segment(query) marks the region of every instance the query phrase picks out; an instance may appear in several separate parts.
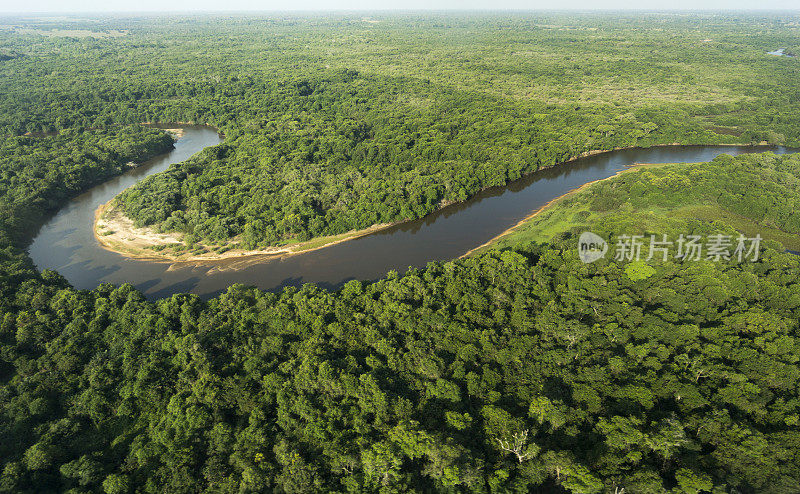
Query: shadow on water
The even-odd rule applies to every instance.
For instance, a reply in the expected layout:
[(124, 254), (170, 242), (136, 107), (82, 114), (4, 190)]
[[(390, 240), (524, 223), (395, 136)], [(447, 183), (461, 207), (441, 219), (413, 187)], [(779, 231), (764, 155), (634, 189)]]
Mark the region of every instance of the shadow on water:
[(163, 283), (163, 280), (157, 280), (157, 283), (144, 289), (140, 286), (136, 285), (137, 289), (146, 294), (148, 298), (155, 299), (169, 297), (177, 293), (186, 293), (191, 292), (193, 287), (197, 284), (200, 279), (198, 276), (194, 278), (188, 278), (161, 288), (157, 288)]
[(54, 269), (67, 278), (76, 288), (91, 289), (102, 283), (131, 283), (149, 298), (167, 297), (175, 293), (192, 292), (206, 298), (222, 293), (232, 284), (241, 283), (271, 291), (312, 282), (323, 288), (335, 288), (352, 279), (373, 280), (382, 277), (390, 270), (404, 271), (410, 267), (423, 267), (429, 262), (456, 258), (489, 240), (551, 200), (588, 182), (609, 177), (635, 163), (706, 162), (723, 153), (734, 154), (769, 151), (780, 153), (789, 151), (783, 147), (713, 146), (676, 146), (621, 150), (583, 158), (525, 176), (505, 186), (488, 188), (467, 201), (445, 207), (421, 219), (400, 224), (379, 232), (321, 249), (285, 258), (272, 258), (237, 269), (230, 268), (241, 264), (241, 259), (233, 259), (205, 267), (166, 264), (130, 259), (103, 249), (95, 239), (92, 227), (95, 209), (149, 174), (165, 170), (170, 164), (184, 161), (207, 146), (219, 145), (221, 138), (213, 128), (182, 125), (186, 133), (176, 143), (173, 151), (92, 189), (73, 200), (42, 226), (28, 250), (38, 269)]

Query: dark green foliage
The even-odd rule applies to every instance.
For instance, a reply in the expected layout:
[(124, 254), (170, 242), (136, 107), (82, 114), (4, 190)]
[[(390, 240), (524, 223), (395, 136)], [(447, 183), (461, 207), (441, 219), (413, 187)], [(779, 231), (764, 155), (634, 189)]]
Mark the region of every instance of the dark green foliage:
[(126, 29), (122, 37), (48, 37), (26, 32), (0, 31), (0, 41), (23, 56), (0, 65), (0, 128), (10, 135), (68, 128), (98, 128), (147, 121), (208, 123), (219, 127), (229, 139), (217, 150), (175, 167), (168, 175), (148, 180), (120, 197), (121, 206), (139, 225), (154, 224), (161, 230), (184, 232), (205, 243), (222, 243), (234, 238), (250, 249), (419, 217), (448, 202), (463, 200), (483, 188), (501, 184), (589, 150), (672, 142), (693, 143), (751, 142), (800, 143), (797, 60), (765, 54), (776, 47), (797, 45), (791, 15), (682, 17), (519, 15), (495, 16), (400, 16), (362, 20), (360, 16), (269, 18), (253, 16), (218, 19), (107, 18), (95, 23), (72, 17), (55, 26), (44, 20), (9, 20), (38, 30), (65, 29), (105, 33)]
[[(0, 155), (0, 492), (604, 492), (800, 492), (799, 258), (767, 247), (757, 263), (692, 262), (580, 264), (568, 233), (550, 245), (535, 244), (414, 270), (370, 283), (351, 281), (335, 292), (308, 286), (273, 294), (238, 286), (207, 302), (186, 294), (151, 302), (130, 286), (75, 290), (56, 272), (37, 272), (19, 247), (42, 216), (82, 190), (171, 145), (163, 132), (119, 125), (150, 120), (216, 123), (228, 140), (143, 183), (121, 199), (136, 220), (218, 241), (237, 235), (253, 246), (423, 215), (444, 200), (462, 200), (483, 186), (500, 184), (589, 149), (671, 142), (799, 142), (797, 60), (764, 54), (777, 47), (798, 45), (789, 15), (613, 16), (396, 17), (374, 25), (358, 17), (266, 19), (256, 18), (68, 19), (62, 28), (100, 33), (130, 29), (124, 38), (51, 37), (0, 30), (4, 52), (16, 55), (0, 62), (0, 122), (6, 135), (60, 131), (56, 137), (7, 137)], [(729, 225), (675, 217), (663, 223), (646, 208), (676, 206), (683, 191), (785, 232), (797, 233), (797, 159), (762, 155), (684, 167), (696, 187), (685, 187), (685, 175), (665, 169), (647, 171), (592, 190), (590, 208), (575, 213), (608, 235), (666, 225), (673, 231), (732, 230)], [(49, 30), (49, 20), (32, 20), (28, 28)]]
[(26, 238), (42, 219), (45, 213), (51, 212), (67, 200), (88, 188), (123, 172), (131, 162), (140, 163), (171, 148), (174, 142), (171, 136), (163, 131), (136, 126), (106, 131), (64, 131), (55, 136), (39, 137), (20, 137), (4, 138), (0, 143), (0, 228), (15, 238)]
[[(725, 485), (745, 491), (764, 491), (779, 484), (788, 492), (800, 487), (798, 332), (800, 264), (795, 256), (768, 251), (762, 262), (745, 266), (709, 263), (658, 266), (645, 283), (631, 281), (616, 263), (582, 266), (572, 251), (536, 247), (535, 252), (505, 252), (429, 267), (367, 285), (353, 281), (334, 294), (309, 286), (274, 295), (236, 286), (209, 303), (181, 295), (152, 304), (130, 287), (102, 287), (86, 293), (40, 284), (23, 286), (6, 312), (0, 348), (6, 370), (0, 400), (5, 490), (97, 488), (102, 484), (135, 485), (140, 491), (257, 490), (300, 492), (388, 489), (441, 490), (459, 486), (472, 491), (503, 490), (526, 491), (555, 483), (575, 492), (595, 492), (618, 485), (634, 492), (660, 492), (676, 484)], [(498, 444), (528, 430), (523, 463)]]

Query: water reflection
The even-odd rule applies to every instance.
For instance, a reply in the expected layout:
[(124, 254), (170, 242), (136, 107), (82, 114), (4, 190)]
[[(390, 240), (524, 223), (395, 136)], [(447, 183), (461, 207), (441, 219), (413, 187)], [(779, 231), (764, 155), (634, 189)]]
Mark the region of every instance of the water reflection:
[(215, 295), (234, 283), (243, 283), (270, 290), (312, 282), (330, 289), (352, 279), (377, 279), (393, 269), (403, 272), (410, 266), (420, 267), (431, 261), (452, 259), (489, 240), (554, 198), (587, 182), (608, 177), (634, 163), (700, 162), (709, 160), (722, 153), (736, 154), (769, 150), (781, 153), (787, 150), (779, 147), (693, 146), (624, 150), (589, 157), (527, 176), (506, 186), (487, 189), (465, 203), (452, 205), (419, 220), (395, 226), (386, 230), (319, 250), (282, 259), (265, 258), (255, 265), (234, 259), (220, 263), (218, 267), (175, 265), (129, 259), (99, 247), (92, 231), (93, 216), (97, 207), (145, 176), (166, 169), (169, 164), (185, 160), (205, 147), (219, 143), (221, 139), (212, 128), (188, 127), (172, 152), (93, 189), (73, 200), (42, 227), (28, 251), (39, 269), (51, 268), (60, 271), (76, 288), (91, 289), (102, 283), (131, 283), (151, 298), (165, 297), (175, 293), (191, 292), (204, 296)]

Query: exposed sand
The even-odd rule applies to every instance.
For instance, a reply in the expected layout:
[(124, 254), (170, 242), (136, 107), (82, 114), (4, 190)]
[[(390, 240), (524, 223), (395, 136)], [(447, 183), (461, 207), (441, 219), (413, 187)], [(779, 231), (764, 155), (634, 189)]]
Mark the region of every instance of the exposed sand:
[[(350, 231), (342, 234), (315, 238), (305, 242), (300, 242), (288, 245), (257, 250), (248, 250), (236, 248), (237, 241), (233, 239), (228, 245), (231, 249), (221, 253), (212, 250), (220, 245), (199, 245), (207, 252), (195, 252), (187, 250), (176, 252), (168, 247), (185, 245), (182, 239), (183, 235), (178, 233), (159, 233), (150, 228), (136, 228), (132, 220), (113, 207), (113, 200), (100, 206), (95, 213), (94, 234), (101, 246), (109, 250), (131, 258), (162, 262), (206, 265), (210, 264), (222, 269), (221, 262), (225, 262), (225, 269), (237, 269), (253, 263), (260, 262), (269, 257), (283, 257), (316, 250), (370, 234), (400, 223), (377, 224), (365, 229)], [(613, 178), (634, 168), (645, 166), (655, 166), (664, 164), (634, 164), (610, 177), (587, 183), (552, 200), (497, 236), (483, 244), (470, 250), (460, 257), (466, 257), (491, 245), (560, 200), (598, 182)], [(607, 150), (591, 150), (580, 154), (555, 166), (582, 158), (629, 148), (629, 147)], [(182, 136), (183, 129), (164, 129), (175, 134), (178, 138)], [(650, 147), (665, 147), (682, 145), (676, 142), (674, 143), (655, 145)], [(442, 201), (437, 210), (447, 206), (452, 202)], [(747, 144), (717, 144), (718, 146), (735, 145), (741, 146)], [(239, 260), (243, 261), (238, 263), (230, 263)], [(156, 250), (163, 246), (163, 250)]]
[[(95, 211), (94, 232), (95, 236), (102, 247), (130, 258), (173, 263), (206, 264), (216, 264), (225, 261), (239, 260), (244, 262), (229, 265), (228, 268), (238, 268), (255, 261), (260, 261), (268, 257), (284, 257), (312, 251), (360, 237), (389, 227), (394, 224), (377, 224), (365, 229), (352, 231), (337, 235), (316, 238), (306, 242), (300, 242), (289, 245), (256, 250), (248, 250), (236, 248), (236, 241), (229, 242), (230, 250), (219, 253), (211, 249), (220, 247), (199, 244), (207, 250), (206, 252), (182, 251), (173, 251), (170, 247), (185, 245), (182, 239), (183, 235), (179, 233), (159, 233), (149, 227), (139, 228), (123, 212), (113, 207), (113, 201), (102, 205)], [(160, 246), (164, 246), (163, 250), (154, 250)]]
[(185, 130), (181, 128), (165, 128), (167, 129), (162, 129), (164, 130), (172, 135), (175, 139), (179, 139), (183, 137), (185, 134)]

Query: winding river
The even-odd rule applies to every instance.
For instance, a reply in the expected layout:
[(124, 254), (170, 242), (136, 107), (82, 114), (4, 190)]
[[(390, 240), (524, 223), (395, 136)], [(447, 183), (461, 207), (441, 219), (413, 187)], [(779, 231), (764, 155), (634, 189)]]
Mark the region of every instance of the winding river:
[(401, 224), (379, 232), (321, 249), (284, 258), (272, 258), (238, 268), (236, 259), (203, 266), (182, 265), (130, 259), (102, 248), (93, 235), (93, 219), (96, 208), (148, 175), (165, 170), (170, 164), (183, 161), (204, 148), (221, 142), (221, 137), (211, 128), (199, 126), (184, 126), (185, 135), (176, 142), (174, 150), (76, 197), (42, 226), (29, 248), (29, 253), (38, 268), (57, 270), (78, 289), (91, 289), (102, 283), (131, 283), (151, 299), (189, 292), (208, 298), (223, 291), (231, 284), (242, 283), (270, 290), (312, 282), (324, 287), (334, 287), (352, 279), (377, 279), (393, 269), (403, 272), (410, 266), (424, 266), (427, 262), (453, 259), (496, 236), (545, 203), (587, 182), (609, 177), (635, 163), (703, 162), (711, 160), (720, 153), (736, 154), (771, 150), (779, 154), (789, 150), (781, 147), (713, 146), (677, 146), (622, 150), (592, 156), (531, 174), (506, 186), (487, 189), (466, 202), (449, 206), (419, 220)]

